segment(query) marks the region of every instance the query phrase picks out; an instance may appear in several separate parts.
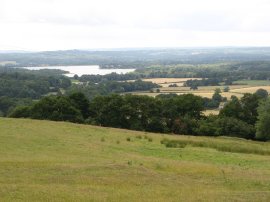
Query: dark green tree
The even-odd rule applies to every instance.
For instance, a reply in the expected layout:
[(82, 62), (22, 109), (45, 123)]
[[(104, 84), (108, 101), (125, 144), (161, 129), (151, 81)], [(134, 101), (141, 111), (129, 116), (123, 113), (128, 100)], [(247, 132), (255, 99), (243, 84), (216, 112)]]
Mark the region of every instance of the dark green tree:
[(239, 118), (249, 124), (250, 124), (254, 125), (257, 120), (258, 112), (257, 114), (257, 109), (259, 105), (260, 97), (255, 94), (251, 94), (247, 93), (248, 94), (244, 94), (244, 95), (241, 99), (241, 103), (243, 112), (242, 117)]
[(68, 96), (70, 100), (74, 107), (80, 111), (84, 119), (87, 119), (89, 115), (89, 101), (83, 93), (79, 92), (75, 93), (74, 93)]
[(241, 119), (243, 116), (243, 111), (242, 106), (239, 99), (235, 96), (232, 96), (232, 100), (229, 102), (225, 104), (224, 108), (220, 111), (219, 115), (223, 117), (235, 117), (233, 118)]
[(269, 95), (267, 90), (263, 89), (259, 89), (254, 93), (259, 97), (265, 99), (269, 96), (267, 95)]
[(212, 101), (213, 100), (217, 102), (220, 103), (223, 99), (221, 95), (221, 91), (218, 87), (216, 90), (215, 88), (215, 91), (212, 97)]

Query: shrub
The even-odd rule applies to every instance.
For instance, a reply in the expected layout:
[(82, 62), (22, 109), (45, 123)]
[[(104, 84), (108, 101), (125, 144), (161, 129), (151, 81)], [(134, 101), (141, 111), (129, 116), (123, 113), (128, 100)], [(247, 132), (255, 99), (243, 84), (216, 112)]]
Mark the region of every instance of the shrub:
[(255, 130), (253, 126), (245, 122), (235, 118), (229, 117), (228, 117), (209, 116), (207, 119), (199, 121), (199, 127), (195, 129), (197, 135), (212, 136), (227, 136), (244, 138), (249, 139), (253, 139), (255, 134)]
[(176, 140), (169, 140), (165, 138), (166, 139), (161, 140), (161, 144), (164, 144), (166, 147), (171, 148), (182, 148), (186, 147), (187, 143), (182, 141)]
[(16, 107), (10, 114), (9, 117), (16, 118), (27, 118), (31, 117), (31, 108), (26, 106), (18, 106), (20, 107)]

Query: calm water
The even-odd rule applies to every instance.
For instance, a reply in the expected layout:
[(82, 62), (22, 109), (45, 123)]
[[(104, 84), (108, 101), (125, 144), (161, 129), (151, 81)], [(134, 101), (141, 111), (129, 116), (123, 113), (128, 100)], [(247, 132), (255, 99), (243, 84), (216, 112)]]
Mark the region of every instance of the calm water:
[(79, 76), (84, 75), (82, 74), (95, 75), (104, 75), (109, 74), (114, 72), (119, 74), (123, 74), (135, 71), (135, 69), (100, 69), (98, 65), (91, 65), (87, 66), (58, 66), (40, 67), (23, 67), (30, 70), (50, 69), (59, 69), (70, 72), (69, 73), (64, 75), (71, 77), (72, 77), (76, 74)]

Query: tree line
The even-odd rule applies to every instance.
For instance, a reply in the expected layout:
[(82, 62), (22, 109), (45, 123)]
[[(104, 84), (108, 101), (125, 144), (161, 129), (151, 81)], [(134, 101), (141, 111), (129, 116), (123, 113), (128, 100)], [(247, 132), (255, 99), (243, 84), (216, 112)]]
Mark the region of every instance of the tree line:
[(90, 101), (84, 94), (79, 92), (71, 94), (67, 96), (48, 96), (29, 106), (17, 107), (10, 115), (10, 117), (19, 118), (23, 117), (26, 118), (41, 119), (59, 121), (68, 121), (110, 127), (123, 128), (135, 130), (154, 132), (193, 135), (216, 136), (231, 136), (249, 139), (266, 140), (270, 139), (270, 131), (267, 124), (270, 122), (270, 101), (267, 94), (263, 89), (253, 94), (246, 94), (240, 99), (234, 97), (228, 102), (217, 116), (204, 116), (202, 112), (205, 108), (203, 98), (192, 94), (176, 95), (162, 95), (155, 98), (147, 96), (125, 95), (113, 94), (105, 96), (98, 96)]
[(88, 99), (92, 99), (97, 96), (102, 95), (108, 95), (114, 93), (125, 93), (137, 91), (149, 91), (154, 88), (158, 88), (161, 87), (157, 84), (150, 82), (146, 81), (142, 81), (141, 79), (129, 82), (125, 81), (122, 82), (110, 80), (105, 80), (98, 82), (100, 83), (86, 82), (82, 83), (78, 85), (73, 85), (69, 88), (66, 90), (66, 94), (71, 94), (76, 92), (80, 92), (84, 94)]

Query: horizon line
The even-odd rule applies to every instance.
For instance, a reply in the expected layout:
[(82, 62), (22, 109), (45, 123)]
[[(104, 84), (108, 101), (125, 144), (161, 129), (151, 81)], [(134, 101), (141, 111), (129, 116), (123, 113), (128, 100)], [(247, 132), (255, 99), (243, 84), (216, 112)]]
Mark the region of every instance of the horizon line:
[(182, 46), (175, 47), (171, 46), (165, 47), (167, 46), (161, 47), (126, 47), (106, 48), (91, 48), (87, 49), (83, 48), (82, 49), (78, 48), (62, 49), (39, 50), (30, 50), (26, 48), (27, 49), (0, 49), (0, 54), (3, 53), (27, 53), (48, 52), (67, 51), (113, 51), (123, 51), (142, 50), (152, 50), (171, 49), (211, 49), (230, 48), (240, 48), (238, 49), (245, 48), (270, 48), (270, 44), (269, 46), (254, 46), (248, 45), (250, 46), (186, 46), (180, 47)]

